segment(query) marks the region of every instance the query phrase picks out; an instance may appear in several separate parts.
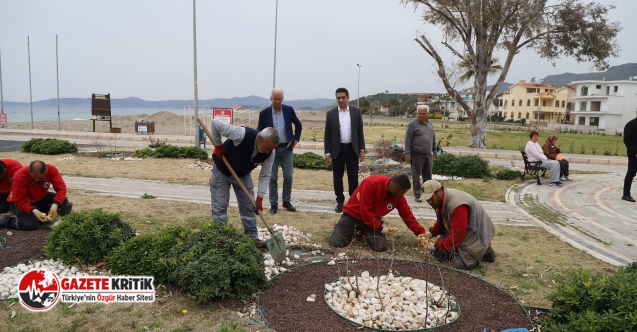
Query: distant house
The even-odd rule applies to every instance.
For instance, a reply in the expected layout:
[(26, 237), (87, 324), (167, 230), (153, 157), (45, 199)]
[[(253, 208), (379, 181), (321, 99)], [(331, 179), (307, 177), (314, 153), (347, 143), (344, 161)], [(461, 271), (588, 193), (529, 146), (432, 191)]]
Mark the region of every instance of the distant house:
[(627, 122), (635, 118), (635, 111), (637, 108), (637, 81), (633, 80), (603, 81), (593, 80), (572, 82), (576, 86), (575, 105), (575, 125), (579, 127), (593, 127), (593, 129), (602, 130), (608, 133), (623, 132), (623, 128)]
[(499, 113), (503, 117), (505, 121), (511, 120), (515, 121), (525, 119), (527, 123), (542, 126), (549, 124), (569, 123), (568, 115), (570, 114), (569, 95), (572, 97), (574, 93), (573, 87), (568, 86), (560, 88), (551, 86), (550, 84), (544, 84), (528, 83), (521, 79), (519, 82), (511, 86), (498, 100)]

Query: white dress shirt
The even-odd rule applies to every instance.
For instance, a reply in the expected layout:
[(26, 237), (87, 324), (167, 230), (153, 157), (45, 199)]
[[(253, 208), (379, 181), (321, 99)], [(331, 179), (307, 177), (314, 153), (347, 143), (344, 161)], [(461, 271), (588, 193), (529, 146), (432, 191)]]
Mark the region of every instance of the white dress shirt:
[(339, 109), (339, 123), (340, 127), (341, 143), (352, 143), (351, 132), (351, 121), (349, 107), (344, 110)]

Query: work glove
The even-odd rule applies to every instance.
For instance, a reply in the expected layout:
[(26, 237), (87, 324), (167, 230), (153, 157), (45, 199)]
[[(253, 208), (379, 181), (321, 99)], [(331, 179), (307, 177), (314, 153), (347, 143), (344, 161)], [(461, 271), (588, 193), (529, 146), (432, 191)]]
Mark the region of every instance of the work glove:
[(225, 150), (223, 146), (221, 145), (219, 146), (215, 146), (214, 151), (214, 155), (216, 155), (220, 161), (225, 153)]
[(420, 234), (418, 236), (419, 245), (423, 247), (423, 248), (427, 248), (429, 243), (434, 243), (432, 232), (428, 231), (426, 233)]
[[(256, 204), (259, 211), (263, 211), (263, 198), (261, 197), (257, 197), (256, 200)], [(256, 210), (255, 213), (257, 213)]]
[(32, 213), (39, 221), (44, 222), (46, 221), (46, 215), (37, 209), (33, 209), (32, 212)]
[(392, 235), (396, 233), (397, 232), (397, 228), (393, 227), (383, 227), (383, 229), (381, 231), (382, 234), (388, 235)]
[(55, 221), (57, 220), (59, 216), (57, 211), (58, 209), (58, 205), (57, 203), (53, 203), (48, 213), (47, 218), (50, 221)]
[(433, 242), (429, 241), (427, 245), (428, 250), (431, 251), (435, 251), (435, 242)]

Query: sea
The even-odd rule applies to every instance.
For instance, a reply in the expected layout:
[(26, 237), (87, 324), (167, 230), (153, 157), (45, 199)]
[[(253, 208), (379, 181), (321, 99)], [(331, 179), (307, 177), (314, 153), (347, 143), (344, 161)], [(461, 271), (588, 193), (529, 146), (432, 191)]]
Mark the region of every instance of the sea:
[[(5, 105), (4, 110), (8, 123), (17, 122), (30, 122), (32, 118), (34, 122), (41, 121), (58, 121), (58, 110), (57, 106), (53, 107), (47, 106), (34, 106), (32, 112), (30, 106), (9, 106)], [(121, 107), (123, 108), (111, 107), (111, 115), (135, 115), (142, 114), (151, 115), (161, 111), (166, 111), (174, 113), (178, 115), (185, 115), (193, 113), (193, 106), (182, 109), (170, 108), (133, 108)], [(66, 120), (87, 120), (91, 119), (91, 107), (65, 106), (60, 106), (59, 113), (59, 119), (63, 121)]]

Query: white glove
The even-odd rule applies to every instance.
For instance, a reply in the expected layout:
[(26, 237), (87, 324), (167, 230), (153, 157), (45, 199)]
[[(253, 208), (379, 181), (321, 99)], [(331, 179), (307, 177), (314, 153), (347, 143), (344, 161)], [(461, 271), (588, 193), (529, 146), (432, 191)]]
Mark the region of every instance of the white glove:
[(427, 238), (428, 239), (434, 238), (433, 237), (433, 236), (431, 232), (432, 231), (427, 231), (425, 234)]
[(397, 228), (393, 227), (383, 227), (383, 230), (382, 228), (381, 233), (388, 235), (391, 235), (396, 233), (397, 232)]
[(58, 210), (58, 205), (57, 203), (53, 203), (48, 213), (47, 218), (48, 221), (55, 221), (59, 218), (57, 210)]
[(32, 212), (33, 215), (39, 220), (43, 222), (46, 221), (46, 215), (37, 209), (33, 209)]
[(428, 243), (427, 247), (429, 251), (435, 251), (435, 242), (431, 243), (433, 242), (428, 242)]

